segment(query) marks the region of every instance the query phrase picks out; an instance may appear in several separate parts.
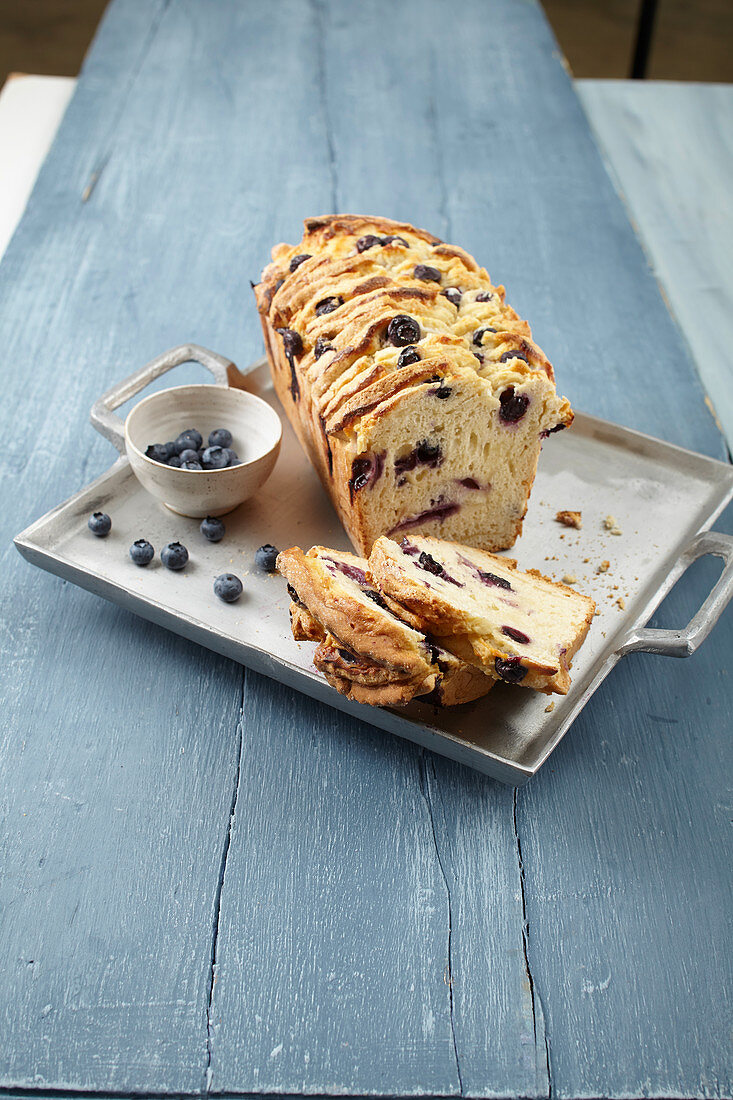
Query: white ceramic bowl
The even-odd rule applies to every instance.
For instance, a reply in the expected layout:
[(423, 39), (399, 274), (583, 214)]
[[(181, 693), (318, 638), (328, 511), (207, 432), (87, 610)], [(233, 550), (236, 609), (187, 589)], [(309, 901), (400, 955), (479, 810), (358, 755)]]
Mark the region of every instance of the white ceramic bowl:
[[(188, 517), (220, 516), (232, 510), (259, 490), (271, 473), (279, 453), (282, 431), (281, 419), (265, 401), (245, 391), (218, 385), (205, 384), (181, 386), (160, 391), (142, 400), (131, 410), (125, 422), (125, 446), (133, 471), (144, 488), (174, 512)], [(147, 457), (144, 453), (150, 444), (173, 440), (188, 427), (201, 431), (205, 442), (211, 430), (228, 427), (233, 437), (232, 446), (242, 460), (240, 465), (219, 470), (190, 471), (163, 465)]]

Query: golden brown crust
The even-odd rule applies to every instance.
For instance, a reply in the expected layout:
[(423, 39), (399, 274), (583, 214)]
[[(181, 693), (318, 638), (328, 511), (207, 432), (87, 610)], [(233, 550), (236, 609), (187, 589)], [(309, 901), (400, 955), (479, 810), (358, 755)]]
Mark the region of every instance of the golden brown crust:
[(292, 600), (289, 610), (291, 630), (295, 641), (313, 641), (318, 642), (323, 640), (325, 633), (321, 625), (315, 620), (306, 607)]

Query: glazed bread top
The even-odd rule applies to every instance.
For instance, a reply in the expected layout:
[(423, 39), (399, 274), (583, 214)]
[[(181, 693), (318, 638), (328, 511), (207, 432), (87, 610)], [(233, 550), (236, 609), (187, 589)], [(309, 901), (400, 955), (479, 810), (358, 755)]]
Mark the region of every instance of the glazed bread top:
[[(530, 328), (505, 301), (504, 287), (492, 285), (488, 273), (466, 252), (410, 225), (376, 217), (339, 215), (307, 219), (302, 240), (296, 245), (277, 245), (255, 291), (259, 310), (280, 334), (291, 369), (293, 398), (299, 398), (302, 379), (307, 378), (310, 399), (329, 436), (352, 430), (391, 394), (429, 378), (437, 381), (470, 370), (486, 380), (501, 398), (506, 420), (517, 419), (522, 410), (512, 408), (510, 388), (539, 373), (554, 382), (553, 367), (531, 338)], [(571, 406), (563, 400), (556, 423), (546, 431), (558, 430), (572, 422)]]

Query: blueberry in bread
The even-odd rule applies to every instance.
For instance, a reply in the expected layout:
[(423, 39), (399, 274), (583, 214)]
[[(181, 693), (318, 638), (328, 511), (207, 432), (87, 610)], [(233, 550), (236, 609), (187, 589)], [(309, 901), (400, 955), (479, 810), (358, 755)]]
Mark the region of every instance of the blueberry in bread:
[(524, 572), (517, 569), (516, 562), (452, 542), (411, 534), (398, 543), (383, 536), (377, 540), (370, 555), (367, 576), (383, 594), (405, 606), (450, 652), (502, 680), (548, 693), (566, 694), (570, 685), (569, 668), (572, 658), (587, 634), (595, 608), (593, 600), (569, 587), (549, 580), (534, 570)]
[(480, 697), (490, 689), (496, 677), (464, 663), (408, 623), (412, 616), (384, 596), (367, 581), (365, 559), (323, 547), (314, 547), (306, 554), (296, 547), (278, 555), (278, 569), (287, 580), (291, 604), (291, 625), (295, 639), (319, 641), (313, 662), (335, 689), (357, 701), (385, 705), (400, 705), (431, 693), (436, 702), (451, 705)]
[(543, 439), (572, 423), (570, 404), (556, 393), (552, 366), (531, 338), (530, 328), (505, 301), (504, 287), (496, 286), (468, 253), (412, 226), (379, 218), (344, 215), (309, 219), (298, 245), (278, 245), (255, 291), (275, 387), (301, 443), (315, 467), (356, 549), (367, 555), (378, 536), (414, 532), (436, 535), (493, 551), (511, 546), (520, 532)]

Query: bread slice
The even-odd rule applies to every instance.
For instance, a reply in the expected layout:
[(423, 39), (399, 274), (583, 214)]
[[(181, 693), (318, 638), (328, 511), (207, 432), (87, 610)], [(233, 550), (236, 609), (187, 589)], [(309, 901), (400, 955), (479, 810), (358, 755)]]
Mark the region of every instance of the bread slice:
[(255, 292), (275, 388), (301, 443), (313, 463), (355, 548), (367, 555), (377, 537), (415, 531), (494, 550), (510, 548), (520, 532), (543, 440), (573, 422), (570, 404), (555, 391), (553, 367), (531, 338), (530, 328), (505, 301), (505, 294), (467, 252), (411, 225), (368, 216), (338, 215), (309, 219), (298, 245), (277, 245)]
[(429, 632), (439, 638), (443, 646), (458, 657), (507, 682), (549, 693), (566, 694), (570, 685), (569, 667), (573, 656), (587, 635), (595, 608), (593, 600), (571, 588), (552, 581), (533, 570), (525, 572), (518, 570), (514, 561), (451, 542), (413, 534), (397, 543), (385, 537), (378, 539), (370, 555), (368, 575), (382, 592), (407, 607)]
[(350, 698), (382, 705), (401, 705), (418, 695), (433, 693), (435, 701), (447, 706), (475, 699), (487, 693), (496, 678), (462, 662), (399, 617), (400, 608), (373, 588), (366, 578), (366, 560), (349, 553), (314, 546), (306, 555), (298, 547), (282, 552), (278, 558), (278, 570), (286, 577), (291, 598), (291, 624), (295, 640), (316, 640), (320, 642), (313, 661), (332, 686)]

